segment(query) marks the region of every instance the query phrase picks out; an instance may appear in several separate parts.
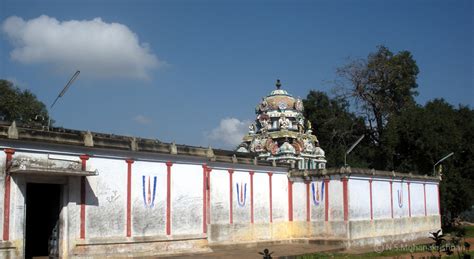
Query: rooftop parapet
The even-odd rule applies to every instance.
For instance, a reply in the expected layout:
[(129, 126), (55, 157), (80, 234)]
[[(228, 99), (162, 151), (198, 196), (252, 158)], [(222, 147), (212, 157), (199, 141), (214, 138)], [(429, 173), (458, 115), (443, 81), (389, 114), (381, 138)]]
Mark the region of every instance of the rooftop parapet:
[(181, 156), (201, 157), (207, 160), (214, 162), (232, 163), (253, 165), (274, 166), (289, 168), (288, 164), (278, 163), (275, 164), (270, 161), (258, 161), (255, 159), (256, 155), (252, 153), (242, 153), (226, 150), (218, 149), (214, 149), (210, 147), (201, 147), (168, 143), (163, 142), (157, 139), (150, 139), (111, 134), (60, 128), (25, 127), (12, 123), (4, 121), (0, 123), (0, 140), (3, 139), (34, 142), (42, 142), (50, 144), (59, 144), (73, 146), (81, 146), (91, 148), (118, 150), (124, 150), (136, 152), (141, 152), (176, 155)]
[(289, 170), (289, 177), (294, 178), (302, 178), (308, 180), (314, 178), (323, 178), (332, 176), (347, 177), (351, 177), (355, 176), (360, 177), (375, 177), (380, 178), (401, 179), (405, 179), (425, 181), (437, 181), (437, 182), (441, 180), (439, 176), (434, 176), (422, 175), (410, 173), (403, 173), (392, 171), (387, 171), (364, 168), (341, 167), (341, 168), (315, 169), (311, 169), (301, 170), (293, 168)]

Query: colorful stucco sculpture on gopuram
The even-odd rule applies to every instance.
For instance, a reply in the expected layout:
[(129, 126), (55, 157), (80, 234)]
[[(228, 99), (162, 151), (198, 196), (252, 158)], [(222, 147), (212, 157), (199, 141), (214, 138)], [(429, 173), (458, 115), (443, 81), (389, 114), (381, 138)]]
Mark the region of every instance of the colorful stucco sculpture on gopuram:
[(304, 108), (302, 100), (294, 97), (285, 90), (281, 88), (281, 82), (277, 79), (276, 88), (268, 96), (264, 97), (260, 103), (255, 107), (256, 118), (255, 122), (250, 125), (248, 134), (244, 136), (243, 141), (236, 150), (239, 152), (252, 153), (256, 153), (260, 159), (271, 160), (282, 162), (291, 163), (301, 169), (325, 169), (326, 160), (324, 151), (319, 145), (319, 141), (313, 133), (310, 121), (305, 119), (303, 112)]

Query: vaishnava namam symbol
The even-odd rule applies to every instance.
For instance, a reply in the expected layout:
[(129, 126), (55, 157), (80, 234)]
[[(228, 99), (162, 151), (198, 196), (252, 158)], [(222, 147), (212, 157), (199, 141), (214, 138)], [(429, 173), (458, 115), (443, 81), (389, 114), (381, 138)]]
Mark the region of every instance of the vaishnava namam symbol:
[(156, 194), (156, 186), (157, 178), (155, 175), (153, 178), (153, 188), (151, 185), (151, 178), (150, 176), (146, 177), (144, 174), (142, 177), (142, 183), (143, 199), (145, 208), (153, 208), (154, 206), (154, 202)]
[(397, 191), (398, 204), (399, 208), (402, 208), (403, 206), (403, 184), (401, 181), (400, 185), (400, 189), (398, 190)]
[(312, 192), (312, 196), (313, 204), (316, 206), (318, 206), (323, 199), (324, 197), (324, 182), (321, 182), (321, 191), (319, 190), (319, 186), (313, 182), (311, 184)]
[(246, 189), (247, 183), (243, 184), (242, 181), (239, 186), (239, 183), (236, 183), (237, 197), (238, 204), (240, 207), (244, 207), (246, 202)]

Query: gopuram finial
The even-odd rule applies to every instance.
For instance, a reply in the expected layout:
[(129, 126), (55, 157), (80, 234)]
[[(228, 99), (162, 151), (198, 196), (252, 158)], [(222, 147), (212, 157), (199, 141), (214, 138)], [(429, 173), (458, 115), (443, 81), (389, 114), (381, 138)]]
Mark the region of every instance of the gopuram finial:
[(277, 79), (276, 85), (277, 89), (280, 89), (281, 87), (281, 83), (279, 79)]

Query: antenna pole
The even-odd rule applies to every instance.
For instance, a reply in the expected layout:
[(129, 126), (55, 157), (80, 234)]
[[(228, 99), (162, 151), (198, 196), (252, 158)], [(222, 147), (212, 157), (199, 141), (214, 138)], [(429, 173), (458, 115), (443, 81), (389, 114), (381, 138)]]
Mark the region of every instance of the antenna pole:
[(349, 166), (347, 164), (347, 155), (360, 143), (365, 136), (366, 135), (362, 135), (345, 153), (344, 156), (344, 167), (345, 167)]
[(78, 69), (68, 82), (56, 98), (50, 107), (51, 110), (60, 97), (62, 97), (69, 88), (72, 83), (73, 83), (80, 73), (80, 72)]

